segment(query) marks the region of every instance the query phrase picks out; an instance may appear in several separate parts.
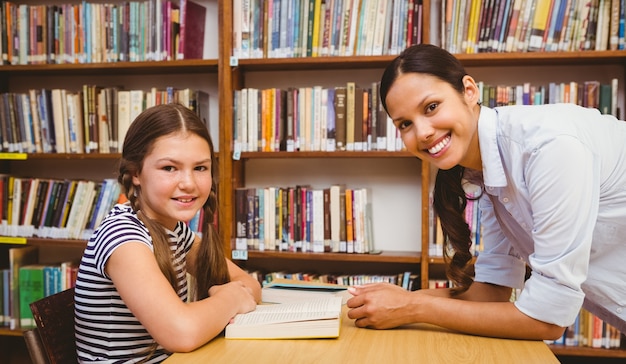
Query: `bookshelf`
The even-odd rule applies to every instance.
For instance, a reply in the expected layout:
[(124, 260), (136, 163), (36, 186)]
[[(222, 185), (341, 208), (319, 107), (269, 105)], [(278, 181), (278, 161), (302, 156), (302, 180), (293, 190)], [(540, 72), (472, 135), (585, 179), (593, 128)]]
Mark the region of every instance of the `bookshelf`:
[[(285, 185), (295, 181), (290, 174), (294, 167), (306, 168), (305, 178), (314, 179), (321, 187), (339, 182), (343, 171), (350, 170), (352, 174), (345, 177), (354, 185), (374, 183), (374, 193), (385, 196), (384, 191), (399, 187), (389, 204), (375, 200), (374, 209), (380, 211), (401, 211), (392, 221), (373, 225), (378, 237), (375, 241), (375, 249), (383, 250), (381, 254), (305, 253), (270, 251), (249, 251), (247, 260), (235, 260), (238, 264), (249, 269), (362, 273), (394, 273), (410, 270), (420, 273), (422, 287), (428, 287), (428, 278), (443, 275), (443, 260), (428, 255), (430, 227), (428, 199), (434, 173), (429, 165), (421, 162), (406, 152), (244, 152), (238, 160), (233, 160), (233, 91), (248, 87), (286, 87), (293, 83), (306, 87), (322, 83), (328, 87), (342, 84), (347, 81), (370, 82), (378, 80), (383, 68), (393, 59), (394, 55), (322, 57), (232, 59), (234, 2), (229, 0), (202, 0), (207, 7), (207, 27), (204, 59), (149, 62), (128, 62), (81, 64), (47, 64), (0, 66), (0, 91), (24, 91), (31, 87), (52, 87), (77, 88), (86, 82), (108, 85), (124, 85), (127, 89), (174, 86), (203, 89), (211, 94), (210, 116), (212, 137), (219, 153), (219, 230), (226, 251), (231, 251), (235, 234), (235, 205), (234, 190), (239, 187), (268, 184)], [(579, 77), (595, 74), (602, 78), (619, 77), (621, 86), (619, 99), (623, 118), (626, 112), (623, 86), (626, 82), (626, 51), (578, 51), (572, 52), (484, 53), (458, 55), (459, 59), (477, 79), (492, 83), (513, 81), (513, 74), (524, 78), (532, 70), (536, 78), (555, 77), (554, 81), (568, 81), (573, 72)], [(25, 160), (0, 159), (0, 172), (101, 179), (114, 174), (116, 154), (28, 154)], [(49, 256), (81, 254), (85, 241), (26, 238), (26, 244), (44, 247)], [(626, 350), (609, 350), (552, 346), (553, 351), (561, 357), (626, 358)], [(423, 5), (423, 40), (431, 39), (429, 14), (434, 13), (440, 2), (424, 0)], [(4, 350), (3, 339), (21, 337), (21, 331), (0, 328), (0, 345)], [(0, 254), (12, 245), (0, 242)], [(382, 180), (382, 170), (390, 180)]]
[[(147, 93), (153, 89), (164, 90), (168, 87), (205, 91), (209, 96), (208, 115), (209, 127), (216, 149), (219, 154), (219, 112), (218, 59), (219, 47), (218, 14), (219, 0), (195, 0), (207, 9), (205, 22), (204, 53), (200, 59), (183, 59), (179, 60), (116, 62), (0, 65), (0, 92), (24, 93), (31, 89), (47, 89), (60, 88), (72, 91), (80, 91), (83, 85), (90, 84), (101, 86), (119, 86), (127, 90), (142, 90)], [(102, 181), (106, 178), (115, 178), (120, 153), (0, 153), (0, 173), (27, 177)], [(8, 262), (8, 249), (26, 245), (39, 247), (39, 262), (51, 263), (69, 260), (79, 260), (86, 245), (86, 240), (62, 239), (0, 237), (0, 265), (3, 269)], [(0, 326), (0, 350), (6, 363), (25, 363), (29, 361), (22, 337), (22, 328), (12, 329)], [(39, 5), (79, 4), (82, 2), (45, 0), (41, 2), (25, 0), (16, 4)], [(123, 3), (114, 0), (106, 3)]]

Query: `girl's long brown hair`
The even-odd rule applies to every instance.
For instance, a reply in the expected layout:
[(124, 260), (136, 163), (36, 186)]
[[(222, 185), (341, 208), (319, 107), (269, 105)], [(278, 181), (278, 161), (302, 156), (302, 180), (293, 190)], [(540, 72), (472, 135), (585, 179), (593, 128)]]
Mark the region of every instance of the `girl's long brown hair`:
[[(451, 291), (455, 294), (466, 291), (473, 280), (473, 272), (469, 263), (472, 257), (470, 252), (471, 242), (471, 232), (464, 216), (464, 210), (467, 203), (467, 198), (462, 186), (462, 181), (464, 170), (463, 166), (458, 165), (448, 170), (439, 170), (436, 177), (434, 192), (434, 208), (441, 221), (444, 240), (444, 257), (447, 263), (447, 276), (455, 284)], [(428, 44), (418, 44), (406, 49), (388, 65), (383, 74), (380, 85), (380, 97), (383, 106), (387, 109), (386, 98), (389, 90), (399, 75), (407, 73), (429, 74), (449, 84), (462, 95), (464, 92), (463, 77), (467, 74), (463, 66), (453, 55), (439, 47)]]
[[(211, 153), (211, 170), (213, 181), (209, 197), (203, 206), (202, 233), (194, 272), (190, 272), (195, 278), (196, 285), (188, 289), (195, 291), (199, 300), (208, 297), (208, 291), (211, 286), (228, 282), (230, 278), (223, 249), (214, 224), (215, 213), (217, 209), (216, 181), (217, 177), (217, 165), (215, 158), (213, 144), (206, 126), (196, 114), (186, 107), (178, 104), (164, 104), (145, 109), (131, 124), (125, 137), (119, 169), (118, 180), (123, 187), (133, 209), (147, 228), (151, 236), (156, 260), (161, 271), (168, 280), (174, 290), (178, 293), (179, 287), (173, 264), (168, 235), (162, 225), (146, 216), (142, 211), (138, 198), (142, 192), (140, 188), (132, 184), (132, 176), (141, 172), (145, 158), (151, 151), (156, 140), (160, 137), (183, 131), (195, 134), (204, 139), (209, 145)], [(148, 350), (148, 358), (153, 354), (157, 347), (156, 341)]]

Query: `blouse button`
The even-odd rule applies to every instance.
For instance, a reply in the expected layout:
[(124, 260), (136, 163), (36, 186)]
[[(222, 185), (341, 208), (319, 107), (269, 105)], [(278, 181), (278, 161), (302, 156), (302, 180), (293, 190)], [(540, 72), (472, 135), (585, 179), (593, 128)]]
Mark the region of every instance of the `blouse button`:
[(616, 309), (617, 313), (620, 313), (621, 314), (623, 310), (621, 307), (619, 307)]
[(509, 198), (504, 197), (502, 200), (504, 203), (508, 203), (509, 202)]

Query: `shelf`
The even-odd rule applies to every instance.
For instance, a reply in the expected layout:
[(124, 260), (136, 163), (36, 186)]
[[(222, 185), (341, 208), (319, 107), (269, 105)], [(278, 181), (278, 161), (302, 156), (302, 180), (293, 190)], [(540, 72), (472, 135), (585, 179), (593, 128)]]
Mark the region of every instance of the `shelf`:
[(417, 158), (407, 151), (394, 152), (380, 151), (367, 151), (363, 152), (355, 151), (341, 151), (329, 152), (325, 151), (297, 152), (289, 152), (282, 151), (278, 152), (241, 152), (241, 159), (270, 159), (274, 158), (278, 159), (283, 158), (359, 158)]
[[(30, 153), (32, 154), (24, 153), (0, 153), (0, 160), (7, 160), (5, 161), (14, 160), (117, 160), (121, 157), (121, 153), (93, 153), (89, 154), (83, 153)], [(218, 158), (218, 153), (216, 152), (214, 157)]]
[(27, 237), (10, 237), (0, 236), (0, 246), (5, 245), (20, 245), (43, 246), (66, 247), (80, 248), (83, 249), (86, 247), (87, 241), (85, 240), (71, 239), (55, 239), (49, 238)]
[(622, 349), (591, 348), (587, 347), (578, 347), (558, 345), (549, 345), (550, 348), (555, 355), (564, 356), (584, 357), (609, 358), (626, 358), (626, 350)]
[(456, 57), (466, 66), (478, 67), (482, 66), (486, 67), (501, 66), (524, 66), (539, 65), (543, 66), (550, 65), (589, 65), (612, 64), (622, 63), (626, 62), (626, 51), (577, 51), (575, 52), (533, 52), (511, 53), (488, 53), (466, 54), (457, 54)]
[[(457, 58), (466, 66), (478, 67), (505, 66), (553, 65), (612, 64), (626, 62), (626, 51), (587, 51), (565, 52), (529, 52), (495, 53), (455, 54)], [(236, 67), (243, 71), (279, 71), (302, 70), (330, 70), (353, 69), (373, 69), (385, 67), (397, 56), (368, 56), (334, 57), (284, 58), (240, 59)]]
[(0, 153), (0, 160), (116, 160), (121, 157), (121, 153), (95, 153), (91, 154), (79, 153), (35, 153), (31, 154), (23, 153)]
[(421, 257), (421, 252), (394, 251), (384, 251), (379, 254), (358, 254), (336, 253), (308, 253), (296, 252), (274, 251), (248, 251), (248, 260), (253, 259), (277, 259), (300, 260), (332, 261), (351, 262), (389, 263), (420, 263)]
[(326, 70), (349, 69), (368, 69), (383, 68), (396, 57), (394, 56), (353, 56), (351, 57), (309, 57), (287, 58), (238, 59), (238, 64), (235, 68), (244, 71), (278, 71), (301, 70)]
[(15, 76), (58, 75), (100, 75), (111, 76), (113, 73), (117, 75), (129, 75), (170, 74), (211, 73), (217, 73), (218, 65), (218, 59), (195, 59), (191, 60), (164, 61), (142, 62), (123, 62), (71, 64), (47, 64), (25, 65), (6, 65), (0, 66), (0, 77)]
[(3, 327), (1, 328), (0, 329), (0, 336), (10, 336), (19, 337), (23, 336), (23, 330), (20, 329), (12, 330), (8, 328), (4, 327)]
[(54, 239), (46, 238), (29, 237), (27, 240), (27, 245), (44, 246), (66, 247), (85, 248), (87, 244), (87, 240), (67, 239)]
[[(431, 264), (445, 264), (444, 258), (441, 256), (431, 256), (429, 257), (428, 258), (428, 263)], [(473, 257), (470, 262), (470, 264), (474, 264), (476, 261), (477, 257)]]

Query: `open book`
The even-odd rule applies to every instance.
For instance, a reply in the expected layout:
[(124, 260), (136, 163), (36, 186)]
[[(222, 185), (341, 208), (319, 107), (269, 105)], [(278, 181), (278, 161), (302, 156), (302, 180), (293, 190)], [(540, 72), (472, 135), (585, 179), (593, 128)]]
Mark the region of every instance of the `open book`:
[(255, 311), (235, 316), (233, 322), (227, 325), (225, 331), (225, 337), (232, 339), (288, 339), (311, 338), (335, 338), (339, 336), (341, 320), (341, 313), (342, 301), (341, 297), (330, 296), (290, 303), (258, 305)]

